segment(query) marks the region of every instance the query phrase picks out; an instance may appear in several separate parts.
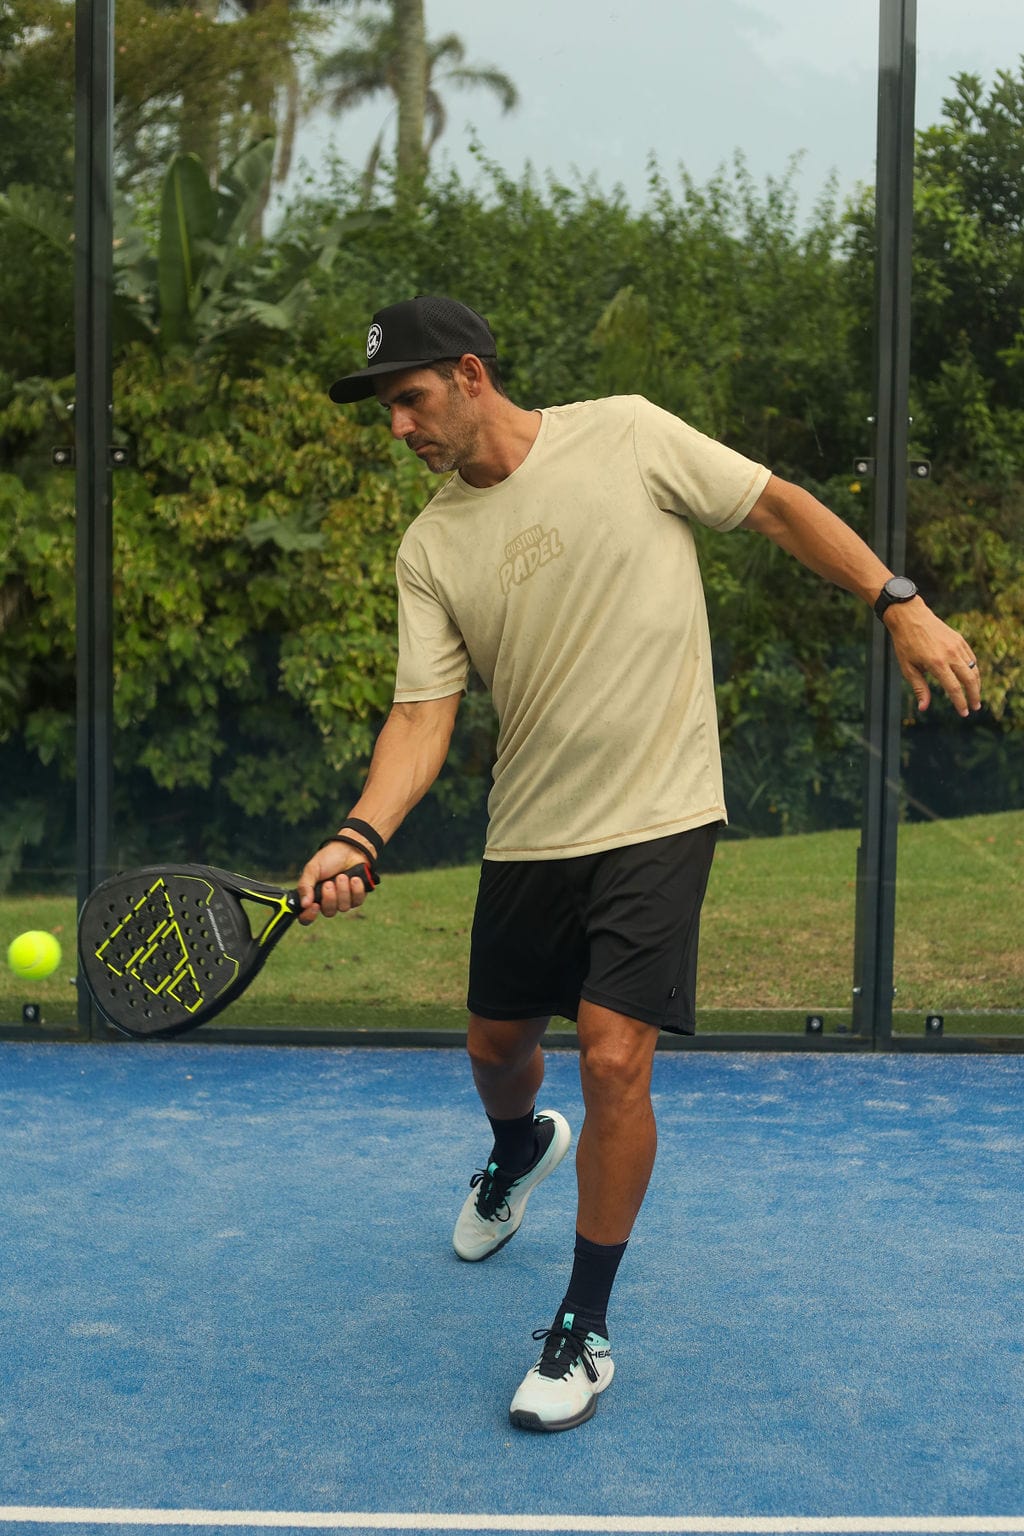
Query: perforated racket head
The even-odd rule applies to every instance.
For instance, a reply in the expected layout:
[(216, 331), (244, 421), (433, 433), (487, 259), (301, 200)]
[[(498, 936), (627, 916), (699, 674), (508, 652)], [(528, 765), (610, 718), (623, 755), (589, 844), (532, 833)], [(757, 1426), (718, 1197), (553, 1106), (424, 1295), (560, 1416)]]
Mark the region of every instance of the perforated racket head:
[(255, 938), (239, 897), (245, 894), (279, 908), (266, 927), (287, 927), (297, 906), (294, 895), (199, 865), (168, 865), (125, 872), (101, 884), (87, 900), (80, 915), (78, 940), (80, 971), (99, 1010), (118, 1030), (137, 1038), (173, 1036), (201, 1025), (239, 993), (260, 967), (270, 944)]

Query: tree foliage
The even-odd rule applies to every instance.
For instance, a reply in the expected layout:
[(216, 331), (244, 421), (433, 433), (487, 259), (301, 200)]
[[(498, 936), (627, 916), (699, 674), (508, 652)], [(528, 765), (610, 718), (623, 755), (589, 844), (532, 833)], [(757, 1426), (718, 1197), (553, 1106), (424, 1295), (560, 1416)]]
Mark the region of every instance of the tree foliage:
[[(393, 560), (398, 538), (423, 496), (417, 467), (394, 463), (386, 442), (329, 405), (317, 379), (278, 365), (229, 376), (180, 352), (164, 360), (137, 345), (123, 357), (115, 376), (119, 428), (133, 443), (133, 467), (117, 474), (115, 510), (116, 762), (123, 860), (153, 848), (153, 821), (166, 848), (229, 859), (232, 843), (259, 843), (260, 862), (284, 857), (285, 829), (317, 825), (352, 788), (388, 699), (393, 669)], [(20, 735), (29, 751), (70, 773), (74, 685), (74, 527), (71, 477), (40, 471), (0, 479), (5, 623), (0, 642), (6, 686), (0, 693), (0, 741)], [(21, 437), (28, 457), (46, 438), (58, 401), (22, 393), (11, 402), (0, 423), (5, 438)]]
[(211, 179), (251, 142), (273, 136), (288, 143), (278, 130), (295, 116), (299, 69), (326, 22), (316, 11), (279, 0), (230, 5), (214, 0), (201, 4), (165, 3), (159, 0), (120, 0), (117, 9), (115, 96), (115, 143), (119, 176), (123, 185), (144, 186), (159, 177), (173, 153), (194, 153)]

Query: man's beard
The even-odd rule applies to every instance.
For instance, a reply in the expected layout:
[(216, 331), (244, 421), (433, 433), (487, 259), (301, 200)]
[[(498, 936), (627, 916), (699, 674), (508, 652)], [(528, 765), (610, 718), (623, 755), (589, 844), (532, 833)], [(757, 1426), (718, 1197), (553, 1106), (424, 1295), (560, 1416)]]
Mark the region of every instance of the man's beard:
[(457, 470), (465, 458), (460, 454), (449, 444), (439, 444), (432, 442), (427, 454), (423, 456), (424, 461), (431, 472), (437, 474), (451, 473)]
[(467, 418), (468, 413), (462, 408), (454, 387), (450, 385), (450, 396), (454, 405), (446, 427), (446, 435), (444, 440), (424, 437), (407, 439), (407, 445), (415, 452), (422, 446), (427, 446), (427, 455), (421, 455), (431, 472), (437, 474), (451, 473), (460, 469), (471, 460), (477, 446), (477, 435)]

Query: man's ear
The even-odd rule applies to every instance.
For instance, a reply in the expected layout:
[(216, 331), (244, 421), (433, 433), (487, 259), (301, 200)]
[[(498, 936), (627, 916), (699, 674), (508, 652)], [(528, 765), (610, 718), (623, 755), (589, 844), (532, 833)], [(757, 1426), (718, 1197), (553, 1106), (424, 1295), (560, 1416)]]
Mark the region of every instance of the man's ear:
[(459, 367), (467, 392), (472, 399), (478, 396), (487, 382), (486, 371), (478, 356), (471, 354), (465, 354), (460, 358)]

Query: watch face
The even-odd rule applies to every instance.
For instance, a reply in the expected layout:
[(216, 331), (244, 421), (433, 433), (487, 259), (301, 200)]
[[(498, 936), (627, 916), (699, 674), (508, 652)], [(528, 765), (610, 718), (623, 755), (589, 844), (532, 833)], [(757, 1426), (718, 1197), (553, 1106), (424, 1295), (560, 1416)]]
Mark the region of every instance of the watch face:
[(899, 602), (908, 600), (916, 595), (917, 590), (916, 585), (907, 577), (893, 577), (886, 582), (883, 590), (892, 601)]

